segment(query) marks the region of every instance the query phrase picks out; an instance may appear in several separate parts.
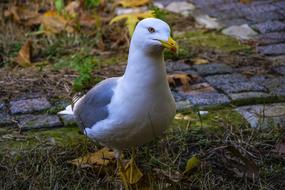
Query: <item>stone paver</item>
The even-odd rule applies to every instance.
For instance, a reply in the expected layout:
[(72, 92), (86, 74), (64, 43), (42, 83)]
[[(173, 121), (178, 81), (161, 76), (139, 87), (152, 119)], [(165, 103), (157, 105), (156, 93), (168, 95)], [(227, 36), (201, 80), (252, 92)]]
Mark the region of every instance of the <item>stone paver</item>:
[(75, 118), (73, 115), (69, 115), (65, 114), (67, 115), (59, 114), (58, 115), (60, 118), (64, 126), (73, 126), (77, 125), (76, 122)]
[(252, 39), (256, 37), (258, 33), (257, 33), (246, 24), (242, 24), (244, 25), (232, 26), (231, 26), (223, 30), (222, 29), (222, 33), (236, 38), (239, 39), (243, 40), (247, 40)]
[(281, 55), (285, 54), (285, 43), (283, 44), (276, 44), (264, 46), (259, 46), (257, 49), (258, 52), (265, 55)]
[(260, 92), (242, 92), (240, 93), (229, 93), (228, 96), (234, 101), (248, 100), (249, 102), (251, 99), (255, 99), (266, 98), (273, 96), (268, 93)]
[(257, 40), (260, 45), (267, 45), (271, 44), (284, 43), (285, 41), (285, 32), (271, 32), (273, 33), (268, 33), (260, 35), (257, 38)]
[(214, 92), (210, 92), (212, 93), (203, 93), (192, 95), (187, 96), (187, 98), (191, 103), (194, 106), (213, 106), (229, 104), (230, 102), (229, 98), (225, 95), (220, 93)]
[[(273, 68), (273, 71), (281, 75), (284, 75), (285, 77), (285, 65), (283, 66), (278, 66)], [(284, 85), (285, 85), (285, 84), (284, 83)]]
[(245, 82), (247, 82), (248, 81), (246, 77), (238, 73), (234, 73), (232, 74), (228, 74), (218, 75), (208, 76), (204, 78), (211, 84), (213, 84), (228, 83)]
[(172, 2), (165, 7), (165, 9), (172, 12), (179, 13), (185, 16), (188, 16), (190, 12), (194, 10), (195, 9), (194, 5), (185, 1), (180, 1), (182, 2)]
[(280, 21), (274, 21), (271, 20), (261, 23), (256, 24), (252, 26), (253, 28), (257, 30), (261, 33), (263, 34), (272, 32), (276, 32), (285, 30), (285, 23)]
[(47, 109), (51, 107), (51, 105), (46, 98), (36, 98), (32, 99), (26, 99), (22, 100), (10, 101), (10, 112), (13, 114), (17, 114), (30, 113), (38, 111), (42, 111)]
[(276, 126), (285, 127), (285, 103), (277, 103), (273, 104), (265, 105), (260, 105), (244, 106), (236, 108), (236, 112), (237, 110), (248, 122), (253, 128), (260, 127), (265, 127)]
[(167, 61), (166, 64), (166, 68), (167, 72), (179, 71), (183, 71), (191, 69), (191, 67), (187, 64), (186, 64), (182, 61), (175, 62), (173, 61)]
[(254, 75), (256, 76), (252, 76), (250, 79), (250, 80), (259, 84), (264, 84), (265, 81), (273, 78), (271, 77), (273, 76), (263, 75)]
[(280, 20), (284, 18), (283, 15), (275, 11), (271, 11), (273, 12), (256, 13), (257, 14), (253, 13), (251, 14), (246, 16), (246, 17), (249, 21), (253, 21), (253, 23), (257, 23), (264, 22), (268, 21), (268, 17), (269, 18), (273, 20), (277, 20), (281, 19)]
[(205, 14), (197, 14), (199, 15), (195, 16), (195, 21), (199, 24), (209, 29), (221, 29), (223, 26), (219, 23), (218, 23), (216, 18), (211, 17)]
[(265, 87), (257, 83), (249, 81), (250, 82), (242, 82), (238, 84), (239, 83), (233, 83), (235, 84), (229, 83), (225, 83), (217, 85), (216, 87), (222, 90), (227, 93), (231, 93), (248, 92), (252, 91), (257, 92), (265, 92), (268, 90)]
[(58, 116), (54, 115), (49, 115), (45, 114), (41, 115), (23, 114), (25, 115), (20, 115), (16, 116), (16, 120), (18, 121), (18, 124), (21, 129), (22, 130), (26, 130), (37, 129), (48, 128), (61, 127), (62, 125), (62, 124)]
[(2, 111), (0, 111), (0, 127), (3, 127), (12, 125), (13, 123), (11, 116), (6, 112)]
[(13, 124), (12, 118), (7, 111), (5, 104), (0, 102), (0, 127), (3, 127), (8, 126)]
[(278, 78), (273, 78), (265, 80), (264, 85), (270, 90), (271, 94), (276, 96), (283, 97), (285, 96), (285, 77), (276, 77)]
[(131, 8), (127, 8), (117, 7), (115, 10), (116, 15), (128, 14), (139, 13), (147, 11), (149, 9), (145, 6), (141, 6), (143, 7)]
[[(174, 1), (172, 0), (157, 0), (153, 1), (156, 3), (160, 3), (161, 4), (165, 7)], [(184, 0), (175, 0), (175, 2), (187, 2)]]
[(229, 66), (225, 64), (212, 63), (210, 64), (206, 64), (194, 65), (193, 67), (199, 74), (203, 76), (219, 74), (225, 74), (232, 73), (233, 71), (233, 69)]
[(266, 92), (267, 90), (265, 87), (260, 84), (256, 83), (257, 82), (250, 81), (240, 74), (227, 74), (225, 75), (219, 75), (209, 76), (205, 78), (210, 84), (219, 89), (227, 93), (232, 93), (247, 92), (251, 91), (260, 92)]

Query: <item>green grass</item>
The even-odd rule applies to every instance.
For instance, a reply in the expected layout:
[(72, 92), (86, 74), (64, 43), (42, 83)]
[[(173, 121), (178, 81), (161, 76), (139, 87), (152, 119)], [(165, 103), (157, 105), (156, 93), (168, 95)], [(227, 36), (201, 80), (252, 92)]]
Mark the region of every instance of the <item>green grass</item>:
[[(131, 189), (141, 189), (145, 188), (152, 189), (283, 189), (285, 185), (283, 178), (285, 166), (285, 162), (280, 155), (273, 151), (275, 143), (284, 135), (284, 129), (275, 126), (265, 129), (255, 129), (249, 128), (240, 115), (229, 108), (219, 110), (210, 110), (208, 115), (198, 116), (194, 111), (182, 114), (173, 124), (164, 136), (137, 148), (137, 161), (144, 174), (142, 181), (138, 185), (133, 185)], [(79, 128), (67, 127), (58, 129), (45, 131), (27, 131), (22, 134), (27, 140), (17, 141), (12, 139), (1, 142), (0, 165), (0, 184), (3, 189), (55, 189), (120, 189), (121, 183), (115, 172), (115, 163), (107, 167), (78, 168), (67, 163), (67, 161), (97, 150), (101, 146), (91, 141), (79, 133)], [(259, 176), (254, 178), (238, 176), (239, 172), (248, 172), (248, 166), (244, 159), (253, 161), (259, 169)], [(187, 174), (183, 174), (187, 162), (195, 154), (201, 161), (200, 166)], [(230, 147), (234, 147), (242, 156), (232, 153)], [(130, 150), (125, 150), (124, 154), (126, 159), (130, 158)], [(1, 136), (12, 131), (0, 131)]]
[(73, 90), (76, 91), (81, 91), (89, 87), (93, 84), (97, 82), (99, 82), (95, 80), (97, 79), (92, 76), (92, 72), (94, 68), (96, 68), (100, 67), (98, 61), (95, 57), (87, 55), (84, 53), (78, 53), (73, 55), (65, 57), (61, 59), (56, 63), (54, 65), (54, 69), (58, 70), (66, 68), (70, 69), (80, 74), (74, 79), (73, 84)]

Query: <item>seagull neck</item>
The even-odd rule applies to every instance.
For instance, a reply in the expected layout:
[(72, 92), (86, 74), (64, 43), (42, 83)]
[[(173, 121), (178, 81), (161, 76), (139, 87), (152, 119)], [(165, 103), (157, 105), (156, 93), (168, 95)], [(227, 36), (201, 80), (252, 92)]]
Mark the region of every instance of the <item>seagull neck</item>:
[(128, 81), (128, 83), (132, 82), (137, 83), (143, 83), (151, 85), (155, 85), (158, 83), (162, 84), (161, 83), (162, 81), (166, 81), (166, 73), (163, 52), (161, 52), (154, 54), (148, 54), (142, 51), (137, 50), (135, 51), (130, 51), (128, 59), (128, 62), (127, 67), (125, 73), (123, 77), (123, 80)]

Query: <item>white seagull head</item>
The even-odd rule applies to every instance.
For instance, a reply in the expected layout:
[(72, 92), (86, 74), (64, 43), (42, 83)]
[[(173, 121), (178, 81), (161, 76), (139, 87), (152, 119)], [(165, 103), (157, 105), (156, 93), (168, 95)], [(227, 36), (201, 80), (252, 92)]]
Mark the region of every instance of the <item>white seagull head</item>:
[(169, 25), (163, 21), (159, 19), (153, 18), (146, 18), (148, 19), (144, 19), (138, 23), (133, 34), (131, 42), (131, 48), (133, 45), (135, 49), (146, 52), (147, 53), (157, 53), (162, 52), (164, 48), (167, 48), (174, 52), (176, 52), (178, 47), (176, 42), (171, 38)]

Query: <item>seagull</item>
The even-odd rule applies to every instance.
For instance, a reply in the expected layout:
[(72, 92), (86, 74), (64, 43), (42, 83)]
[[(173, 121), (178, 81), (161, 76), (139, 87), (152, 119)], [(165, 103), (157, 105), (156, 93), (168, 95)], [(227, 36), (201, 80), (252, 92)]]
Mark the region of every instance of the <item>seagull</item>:
[[(165, 48), (169, 49), (175, 53), (178, 47), (176, 42), (171, 38), (169, 25), (160, 19), (152, 18), (148, 18), (140, 21), (137, 25), (133, 34), (130, 44), (127, 66), (123, 76), (105, 79), (96, 85), (74, 104), (72, 111), (79, 126), (87, 137), (106, 146), (116, 150), (116, 157), (119, 161), (121, 151), (127, 148), (131, 148), (148, 142), (161, 135), (171, 123), (176, 113), (176, 109), (175, 102), (168, 84), (166, 71), (163, 52)], [(135, 164), (132, 158), (130, 164)]]

